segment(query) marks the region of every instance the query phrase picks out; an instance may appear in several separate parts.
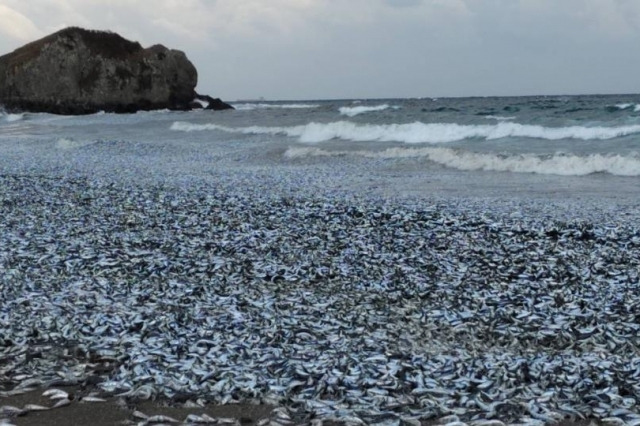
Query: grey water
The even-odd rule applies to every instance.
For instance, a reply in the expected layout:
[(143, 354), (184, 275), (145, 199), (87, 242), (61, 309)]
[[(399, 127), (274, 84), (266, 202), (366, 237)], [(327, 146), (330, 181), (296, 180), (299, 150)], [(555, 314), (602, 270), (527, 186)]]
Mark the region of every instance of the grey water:
[(584, 197), (634, 201), (637, 195), (640, 172), (640, 95), (610, 95), (602, 96), (567, 96), (281, 101), (234, 104), (236, 111), (146, 112), (128, 115), (107, 114), (67, 117), (44, 114), (0, 114), (0, 165), (5, 172), (58, 172), (135, 179), (170, 180), (217, 179), (250, 184), (284, 192), (301, 189), (347, 191), (388, 196), (417, 195), (514, 196), (551, 198)]

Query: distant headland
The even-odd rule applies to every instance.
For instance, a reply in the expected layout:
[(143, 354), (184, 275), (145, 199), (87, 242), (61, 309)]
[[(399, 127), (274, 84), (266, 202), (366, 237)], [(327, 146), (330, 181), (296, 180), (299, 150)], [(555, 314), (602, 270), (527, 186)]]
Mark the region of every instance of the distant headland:
[(232, 109), (230, 105), (212, 97), (196, 93), (198, 72), (182, 51), (170, 49), (158, 44), (145, 49), (139, 43), (128, 40), (113, 32), (88, 30), (75, 27), (70, 27), (23, 46), (8, 54), (0, 56), (0, 105), (9, 111), (44, 112), (71, 115), (88, 114), (102, 111), (123, 113), (159, 109), (186, 110), (202, 108), (215, 110)]

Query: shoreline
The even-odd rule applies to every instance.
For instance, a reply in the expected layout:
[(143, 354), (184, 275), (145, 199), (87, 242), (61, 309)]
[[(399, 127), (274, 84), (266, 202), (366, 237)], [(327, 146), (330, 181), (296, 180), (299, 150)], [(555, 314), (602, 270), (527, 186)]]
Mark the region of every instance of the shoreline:
[[(195, 424), (199, 422), (203, 423), (224, 424), (230, 426), (250, 426), (267, 423), (284, 415), (273, 407), (243, 403), (219, 406), (205, 405), (201, 407), (160, 401), (137, 400), (105, 396), (87, 389), (81, 391), (75, 386), (55, 388), (69, 393), (71, 399), (60, 407), (43, 410), (42, 407), (52, 407), (61, 400), (52, 400), (42, 394), (44, 389), (33, 390), (24, 394), (0, 398), (0, 406), (10, 406), (20, 408), (29, 407), (33, 404), (40, 407), (16, 416), (0, 415), (0, 422), (4, 419), (15, 426), (81, 425), (108, 426), (149, 422), (150, 424), (165, 423)], [(104, 399), (104, 401), (83, 402), (81, 394), (90, 395), (95, 399)]]
[[(0, 397), (0, 406), (22, 408), (37, 404), (38, 408), (21, 414), (0, 416), (0, 424), (8, 423), (17, 426), (87, 425), (100, 426), (110, 426), (130, 424), (193, 424), (215, 424), (233, 426), (280, 425), (284, 426), (309, 424), (317, 426), (338, 426), (354, 424), (355, 419), (348, 420), (330, 419), (304, 419), (292, 417), (284, 407), (277, 407), (261, 404), (239, 403), (220, 405), (207, 404), (195, 407), (193, 403), (178, 403), (167, 401), (129, 400), (123, 397), (105, 397), (95, 393), (95, 397), (105, 401), (85, 402), (73, 397), (75, 386), (56, 388), (69, 392), (72, 397), (71, 401), (60, 407), (44, 410), (43, 407), (51, 407), (57, 402), (42, 395), (44, 389), (34, 390), (24, 394), (7, 397)], [(450, 415), (439, 418), (424, 419), (414, 422), (403, 424), (426, 426), (445, 425), (453, 422), (455, 417)], [(593, 418), (579, 420), (561, 420), (552, 424), (555, 426), (596, 426), (602, 424)]]
[[(42, 395), (44, 388), (31, 391), (24, 394), (0, 397), (0, 405), (8, 412), (10, 407), (27, 408), (22, 414), (0, 415), (0, 424), (9, 424), (17, 426), (87, 425), (100, 426), (110, 426), (132, 424), (215, 424), (231, 426), (281, 425), (281, 426), (310, 424), (317, 426), (338, 426), (354, 424), (355, 420), (323, 419), (304, 419), (290, 415), (284, 407), (277, 407), (261, 404), (239, 403), (220, 405), (206, 404), (199, 406), (193, 403), (178, 403), (167, 401), (152, 401), (103, 396), (91, 391), (85, 394), (97, 399), (92, 402), (78, 401), (77, 386), (66, 387), (55, 388), (70, 393), (71, 400), (60, 407), (44, 409), (52, 406), (61, 400), (52, 400)], [(457, 416), (448, 415), (440, 418), (423, 419), (413, 422), (403, 422), (408, 425), (433, 426), (451, 424)], [(596, 426), (602, 424), (595, 419), (581, 419), (579, 420), (560, 420), (552, 424), (556, 426)], [(459, 422), (461, 426), (467, 423)], [(501, 424), (496, 421), (495, 425)]]

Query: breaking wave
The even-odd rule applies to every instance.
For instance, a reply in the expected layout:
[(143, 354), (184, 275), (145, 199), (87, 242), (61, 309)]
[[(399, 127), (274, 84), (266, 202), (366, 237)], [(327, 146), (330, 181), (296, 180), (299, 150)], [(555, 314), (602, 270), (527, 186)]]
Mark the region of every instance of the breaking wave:
[(269, 109), (295, 109), (316, 108), (321, 105), (315, 104), (301, 104), (303, 103), (295, 104), (282, 104), (260, 103), (239, 103), (231, 105), (237, 110), (244, 110)]
[(10, 114), (0, 112), (0, 120), (7, 122), (14, 122), (22, 120), (24, 117), (24, 113), (14, 114)]
[(489, 125), (465, 125), (445, 123), (428, 123), (417, 122), (405, 124), (390, 124), (382, 125), (358, 124), (347, 121), (340, 121), (329, 123), (311, 123), (304, 125), (285, 127), (264, 127), (260, 126), (238, 127), (230, 127), (213, 124), (195, 124), (184, 122), (174, 122), (170, 129), (177, 131), (184, 131), (188, 132), (210, 130), (218, 130), (232, 133), (281, 135), (298, 138), (302, 143), (318, 143), (336, 139), (351, 141), (369, 141), (419, 143), (447, 143), (472, 138), (480, 138), (491, 140), (512, 137), (523, 137), (550, 140), (572, 139), (589, 140), (605, 140), (640, 133), (640, 125), (634, 125), (615, 127), (585, 127), (581, 126), (561, 127), (546, 127), (535, 125), (526, 125), (504, 121)]
[(371, 106), (367, 106), (345, 107), (340, 107), (339, 110), (340, 114), (350, 117), (353, 117), (364, 113), (382, 111), (391, 108), (397, 109), (400, 107), (392, 107), (387, 104), (381, 104), (383, 105)]
[(616, 104), (615, 107), (620, 110), (628, 110), (633, 109), (634, 112), (640, 112), (640, 104), (626, 103), (622, 103), (620, 104)]
[(487, 119), (492, 119), (498, 121), (510, 121), (516, 119), (516, 117), (514, 116), (502, 116), (488, 115), (484, 117)]
[(380, 151), (333, 151), (325, 150), (315, 147), (290, 147), (284, 154), (284, 158), (295, 159), (310, 157), (357, 156), (372, 158), (388, 159), (407, 158), (425, 158), (435, 163), (460, 170), (473, 171), (477, 170), (507, 172), (545, 174), (569, 176), (581, 176), (596, 173), (607, 173), (620, 176), (640, 176), (640, 158), (637, 154), (630, 156), (596, 154), (585, 156), (558, 154), (550, 156), (540, 156), (532, 154), (506, 155), (470, 152), (456, 149), (436, 147), (414, 148), (395, 147)]

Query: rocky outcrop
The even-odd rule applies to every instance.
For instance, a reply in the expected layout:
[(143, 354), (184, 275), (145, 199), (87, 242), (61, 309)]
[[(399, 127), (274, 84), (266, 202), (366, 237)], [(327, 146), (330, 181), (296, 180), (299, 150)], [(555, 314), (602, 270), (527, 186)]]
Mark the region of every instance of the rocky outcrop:
[[(166, 109), (181, 110), (190, 109), (193, 101), (201, 96), (196, 93), (197, 75), (196, 69), (183, 52), (156, 45), (145, 49), (138, 43), (127, 40), (115, 33), (68, 28), (21, 47), (9, 54), (0, 57), (0, 103), (9, 111), (15, 110), (64, 114), (86, 114), (100, 111), (115, 112), (134, 112), (140, 110)], [(211, 109), (225, 109), (233, 107), (220, 101), (206, 104)]]
[(233, 107), (218, 98), (213, 98), (207, 95), (201, 95), (196, 93), (196, 96), (190, 104), (191, 109), (221, 110), (228, 109), (233, 109)]

